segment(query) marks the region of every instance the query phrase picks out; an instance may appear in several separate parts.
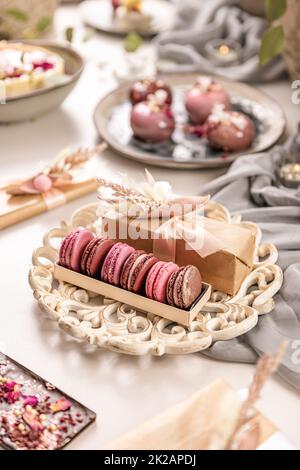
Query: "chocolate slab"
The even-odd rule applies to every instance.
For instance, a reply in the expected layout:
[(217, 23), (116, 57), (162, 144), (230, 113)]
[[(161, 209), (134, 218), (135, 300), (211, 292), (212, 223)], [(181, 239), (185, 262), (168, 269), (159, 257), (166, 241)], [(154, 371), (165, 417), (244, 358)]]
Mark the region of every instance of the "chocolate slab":
[(58, 450), (63, 448), (96, 419), (96, 414), (51, 384), (20, 364), (0, 352), (0, 446), (9, 450)]

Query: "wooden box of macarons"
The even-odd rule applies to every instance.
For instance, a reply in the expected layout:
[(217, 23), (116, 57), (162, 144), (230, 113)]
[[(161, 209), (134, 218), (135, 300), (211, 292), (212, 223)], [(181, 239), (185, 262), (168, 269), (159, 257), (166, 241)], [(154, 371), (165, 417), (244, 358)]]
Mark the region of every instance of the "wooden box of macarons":
[[(236, 293), (245, 277), (251, 271), (255, 248), (255, 237), (250, 230), (216, 221), (212, 221), (201, 215), (194, 208), (184, 215), (175, 212), (173, 206), (170, 211), (158, 207), (156, 212), (147, 210), (135, 218), (131, 214), (121, 215), (118, 209), (114, 215), (108, 214), (104, 217), (99, 217), (101, 224), (100, 236), (96, 236), (86, 228), (77, 227), (63, 239), (60, 249), (59, 259), (55, 266), (54, 274), (57, 280), (64, 281), (90, 291), (132, 306), (140, 310), (189, 326), (210, 298), (212, 289), (217, 289), (232, 295)], [(178, 207), (183, 208), (182, 200)]]

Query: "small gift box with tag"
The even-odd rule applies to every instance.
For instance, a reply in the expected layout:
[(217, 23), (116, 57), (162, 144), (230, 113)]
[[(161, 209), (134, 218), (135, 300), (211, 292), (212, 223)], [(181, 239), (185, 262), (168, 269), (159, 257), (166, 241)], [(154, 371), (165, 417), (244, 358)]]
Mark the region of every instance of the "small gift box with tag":
[(53, 163), (30, 177), (7, 182), (0, 186), (0, 230), (32, 217), (38, 215), (82, 196), (97, 189), (99, 185), (97, 180), (94, 175), (94, 170), (88, 167), (92, 165), (92, 158), (104, 150), (107, 146), (99, 146), (90, 150), (80, 149), (73, 153), (66, 150), (60, 153)]

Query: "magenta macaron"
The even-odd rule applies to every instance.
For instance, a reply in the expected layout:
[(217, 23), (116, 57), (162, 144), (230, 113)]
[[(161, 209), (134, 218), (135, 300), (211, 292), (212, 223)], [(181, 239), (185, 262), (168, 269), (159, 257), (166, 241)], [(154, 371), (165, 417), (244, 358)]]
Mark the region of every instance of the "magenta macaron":
[(106, 257), (103, 264), (101, 271), (101, 277), (102, 281), (107, 282), (113, 285), (118, 286), (120, 285), (120, 279), (123, 267), (127, 259), (135, 250), (131, 247), (124, 243), (118, 242), (111, 248)]
[(182, 267), (175, 271), (171, 275), (168, 282), (167, 289), (167, 301), (171, 306), (175, 306), (181, 309), (187, 309), (191, 307), (191, 306), (199, 296), (202, 290), (202, 280), (201, 275), (199, 271), (195, 266), (190, 265), (185, 267)]
[(122, 272), (120, 278), (120, 284), (123, 289), (128, 289), (128, 281), (129, 277), (132, 267), (135, 262), (139, 257), (141, 255), (145, 253), (143, 250), (136, 250), (128, 257), (123, 267)]
[(94, 237), (93, 233), (86, 229), (80, 227), (75, 229), (65, 237), (61, 245), (59, 253), (59, 261), (60, 265), (67, 268), (77, 272), (80, 272), (81, 261), (85, 248)]
[(90, 241), (86, 247), (83, 253), (81, 261), (81, 272), (91, 277), (99, 277), (103, 262), (107, 254), (114, 244), (112, 240), (96, 237)]

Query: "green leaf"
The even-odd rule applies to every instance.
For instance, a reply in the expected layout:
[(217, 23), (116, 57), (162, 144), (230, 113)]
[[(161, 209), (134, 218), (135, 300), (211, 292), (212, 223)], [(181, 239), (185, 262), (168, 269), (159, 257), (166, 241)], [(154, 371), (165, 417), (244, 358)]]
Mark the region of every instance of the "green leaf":
[(14, 8), (8, 8), (10, 9), (6, 9), (5, 12), (7, 15), (11, 16), (16, 20), (20, 22), (26, 22), (28, 19), (28, 14), (24, 11), (20, 9)]
[(37, 21), (36, 28), (37, 32), (41, 33), (45, 31), (50, 25), (52, 22), (52, 17), (50, 16), (45, 16), (41, 18)]
[(265, 65), (270, 61), (278, 54), (282, 51), (284, 43), (284, 32), (282, 26), (276, 26), (278, 27), (271, 28), (266, 31), (263, 36), (259, 56), (260, 61), (261, 65)]
[(72, 43), (74, 35), (74, 29), (73, 27), (70, 27), (66, 28), (65, 32), (65, 36), (66, 40), (70, 43)]
[(276, 20), (280, 18), (285, 14), (287, 7), (287, 0), (266, 0), (266, 8), (268, 21), (271, 23)]
[(124, 48), (126, 52), (132, 53), (136, 51), (143, 43), (143, 40), (140, 35), (134, 32), (132, 32), (127, 35), (124, 41)]

